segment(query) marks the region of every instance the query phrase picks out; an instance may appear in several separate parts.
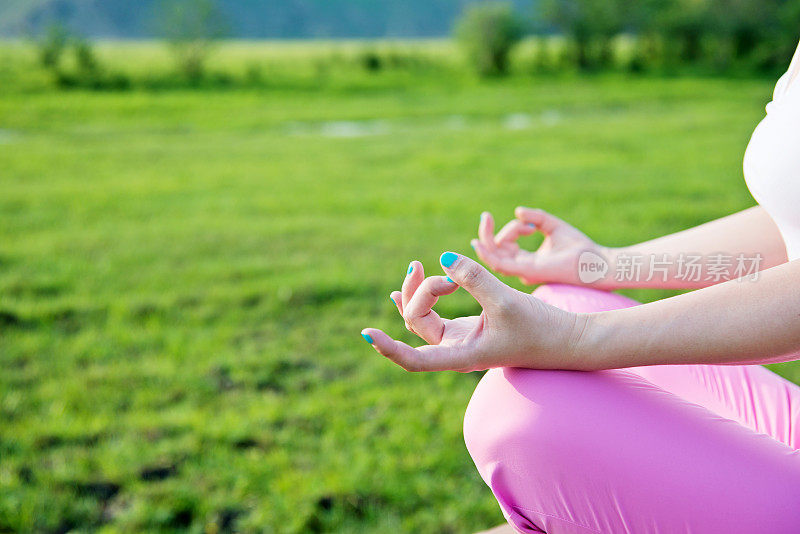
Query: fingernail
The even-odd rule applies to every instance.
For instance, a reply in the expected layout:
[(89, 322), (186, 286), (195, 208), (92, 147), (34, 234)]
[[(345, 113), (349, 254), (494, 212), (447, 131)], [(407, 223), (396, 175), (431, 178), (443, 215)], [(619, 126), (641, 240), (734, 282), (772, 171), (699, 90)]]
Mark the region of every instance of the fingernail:
[(527, 223), (527, 227), (528, 226), (532, 228), (536, 228), (536, 225), (533, 223)]
[(476, 250), (476, 244), (474, 242), (470, 242), (470, 246), (475, 250)]
[(394, 297), (389, 296), (390, 300), (396, 305), (397, 305), (393, 298)]
[(449, 267), (457, 260), (458, 256), (457, 254), (448, 251), (443, 253), (440, 258), (440, 263), (445, 267)]
[(447, 275), (446, 280), (447, 282), (452, 283), (456, 283), (448, 276)]
[(365, 333), (361, 333), (362, 337), (370, 344), (374, 344), (374, 342), (370, 335), (369, 335)]
[(410, 263), (407, 272), (407, 274), (411, 274), (413, 270), (413, 263), (414, 262)]

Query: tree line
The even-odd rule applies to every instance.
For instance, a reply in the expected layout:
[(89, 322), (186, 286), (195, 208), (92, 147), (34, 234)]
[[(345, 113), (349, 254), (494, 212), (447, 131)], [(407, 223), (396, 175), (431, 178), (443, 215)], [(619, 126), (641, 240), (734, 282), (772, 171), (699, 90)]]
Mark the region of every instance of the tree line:
[(509, 54), (526, 32), (540, 36), (560, 34), (567, 38), (560, 64), (572, 65), (583, 71), (607, 69), (615, 65), (615, 44), (621, 34), (630, 37), (635, 42), (626, 66), (632, 70), (672, 70), (685, 67), (721, 72), (733, 70), (771, 72), (785, 68), (800, 37), (800, 0), (636, 0), (542, 0), (536, 5), (534, 19), (527, 21), (507, 2), (490, 2), (469, 6), (457, 25), (455, 33), (479, 73), (486, 75), (505, 73)]
[[(705, 72), (778, 72), (786, 67), (800, 36), (800, 0), (639, 0), (635, 2), (620, 0), (539, 0), (528, 14), (521, 13), (516, 4), (506, 1), (469, 2), (454, 26), (453, 34), (473, 69), (481, 76), (498, 76), (508, 73), (510, 56), (523, 37), (544, 42), (560, 37), (559, 47), (538, 46), (531, 70), (549, 71), (560, 70), (598, 71), (610, 69), (664, 72), (686, 69)], [(229, 35), (230, 27), (224, 12), (216, 0), (159, 0), (155, 5), (159, 32), (174, 56), (177, 79), (196, 85), (208, 80), (206, 63), (217, 42)], [(41, 66), (53, 73), (58, 86), (125, 89), (133, 82), (119, 73), (112, 73), (98, 62), (90, 41), (70, 33), (63, 26), (53, 25), (38, 41)], [(374, 74), (390, 68), (413, 69), (416, 64), (429, 66), (429, 62), (395, 54), (387, 57), (366, 46), (359, 60), (365, 71)], [(74, 56), (71, 70), (64, 67), (61, 58), (71, 52)], [(264, 79), (255, 67), (247, 77), (250, 83)], [(318, 61), (318, 69), (322, 74), (337, 66)], [(619, 44), (622, 35), (629, 46), (622, 59)], [(238, 84), (231, 76), (222, 75), (217, 78), (227, 84)]]

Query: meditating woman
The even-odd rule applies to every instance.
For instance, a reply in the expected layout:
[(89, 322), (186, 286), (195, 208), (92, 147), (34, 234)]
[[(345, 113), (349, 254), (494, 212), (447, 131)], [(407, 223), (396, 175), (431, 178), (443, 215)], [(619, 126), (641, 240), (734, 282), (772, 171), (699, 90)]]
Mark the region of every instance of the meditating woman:
[[(371, 327), (361, 333), (378, 352), (410, 371), (487, 370), (468, 405), (464, 425), (466, 445), (483, 479), (489, 485), (509, 523), (519, 532), (576, 533), (743, 533), (800, 534), (800, 388), (758, 364), (800, 359), (800, 46), (786, 74), (779, 80), (765, 117), (754, 132), (744, 158), (745, 180), (759, 206), (671, 235), (621, 249), (603, 248), (562, 220), (540, 210), (517, 208), (514, 219), (494, 236), (493, 218), (485, 212), (473, 245), (479, 257), (494, 270), (540, 286), (531, 296), (505, 285), (471, 258), (447, 251), (440, 258), (445, 275), (425, 277), (421, 262), (412, 261), (400, 291), (390, 294), (409, 329), (429, 344), (415, 349)], [(483, 307), (480, 316), (443, 319), (431, 308), (439, 298), (462, 286)], [(693, 292), (642, 305), (607, 290), (625, 287), (695, 288)], [(534, 254), (518, 248), (516, 238), (539, 231), (546, 239)]]

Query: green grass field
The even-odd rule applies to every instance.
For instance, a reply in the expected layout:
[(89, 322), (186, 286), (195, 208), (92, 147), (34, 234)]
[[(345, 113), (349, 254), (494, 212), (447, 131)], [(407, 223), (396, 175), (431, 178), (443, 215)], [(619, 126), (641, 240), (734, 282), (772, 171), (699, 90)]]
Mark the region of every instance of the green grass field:
[[(548, 209), (571, 222), (605, 245), (623, 245), (688, 227), (753, 205), (740, 174), (743, 150), (771, 92), (771, 81), (599, 77), (548, 79), (514, 77), (506, 81), (407, 84), (354, 90), (176, 91), (115, 93), (6, 91), (0, 103), (0, 531), (124, 531), (155, 530), (303, 532), (338, 531), (471, 532), (503, 521), (498, 507), (472, 465), (461, 436), (462, 413), (480, 374), (409, 374), (378, 356), (359, 336), (360, 328), (374, 325), (413, 343), (387, 296), (402, 281), (409, 260), (419, 259), (434, 273), (442, 250), (468, 251), (483, 209), (505, 221), (518, 203)], [(474, 312), (477, 305), (462, 290), (437, 306), (445, 316)], [(628, 291), (644, 301), (668, 296), (669, 292)], [(789, 364), (775, 368), (796, 381), (800, 367)]]

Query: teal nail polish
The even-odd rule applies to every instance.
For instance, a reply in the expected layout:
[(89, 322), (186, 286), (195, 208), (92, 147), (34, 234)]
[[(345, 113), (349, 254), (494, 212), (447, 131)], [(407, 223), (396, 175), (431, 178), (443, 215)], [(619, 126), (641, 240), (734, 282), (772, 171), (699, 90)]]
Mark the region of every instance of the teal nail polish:
[(361, 333), (362, 337), (370, 344), (374, 344), (372, 337), (365, 333)]
[(389, 297), (392, 302), (396, 305), (396, 303), (392, 297), (391, 296)]
[(410, 263), (407, 272), (407, 274), (411, 274), (413, 270), (413, 263)]
[(452, 283), (456, 283), (448, 276), (447, 275), (446, 280), (447, 282)]
[(444, 252), (440, 258), (440, 263), (445, 267), (449, 267), (458, 259), (458, 255), (452, 252)]

